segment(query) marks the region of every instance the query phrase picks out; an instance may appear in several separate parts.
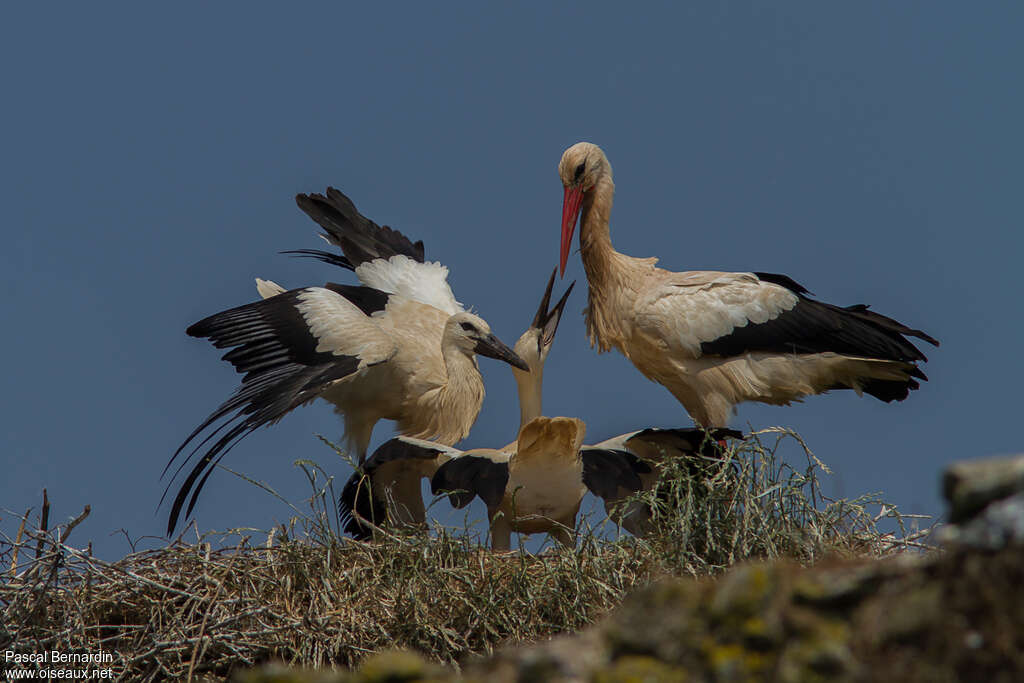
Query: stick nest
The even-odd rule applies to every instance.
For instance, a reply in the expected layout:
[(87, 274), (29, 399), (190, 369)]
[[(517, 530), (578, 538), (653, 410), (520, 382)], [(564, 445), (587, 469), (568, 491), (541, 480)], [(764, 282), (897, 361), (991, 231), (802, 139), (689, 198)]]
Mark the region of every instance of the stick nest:
[[(711, 576), (742, 560), (790, 557), (808, 566), (827, 556), (880, 556), (920, 548), (925, 531), (908, 530), (905, 516), (873, 495), (853, 500), (831, 500), (821, 495), (817, 477), (824, 467), (793, 432), (774, 428), (760, 432), (722, 460), (708, 461), (696, 476), (691, 465), (669, 464), (658, 490), (646, 495), (654, 510), (655, 530), (642, 540), (618, 534), (611, 522), (583, 523), (577, 549), (495, 554), (481, 548), (478, 530), (441, 528), (382, 532), (374, 543), (357, 542), (338, 536), (330, 480), (318, 487), (316, 473), (303, 466), (314, 487), (308, 512), (271, 531), (233, 530), (128, 555), (111, 563), (67, 543), (69, 533), (88, 514), (47, 531), (48, 503), (34, 530), (26, 513), (15, 538), (0, 534), (0, 625), (0, 649), (26, 652), (111, 652), (115, 677), (134, 680), (220, 680), (239, 669), (270, 660), (311, 667), (352, 667), (370, 653), (397, 647), (413, 649), (436, 661), (454, 664), (472, 654), (488, 654), (501, 644), (539, 641), (557, 633), (577, 631), (617, 606), (628, 591), (662, 576)], [(783, 442), (801, 447), (807, 467), (792, 468), (776, 453)]]

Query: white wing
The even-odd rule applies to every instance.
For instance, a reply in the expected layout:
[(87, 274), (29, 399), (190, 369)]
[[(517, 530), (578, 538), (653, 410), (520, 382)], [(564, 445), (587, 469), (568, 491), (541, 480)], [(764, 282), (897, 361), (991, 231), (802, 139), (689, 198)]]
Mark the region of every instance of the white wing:
[(464, 311), (463, 305), (455, 299), (453, 292), (447, 282), (448, 268), (437, 262), (420, 263), (404, 255), (394, 255), (387, 259), (376, 259), (363, 263), (355, 268), (356, 275), (363, 284), (385, 292), (399, 295), (439, 309), (450, 315)]
[(280, 294), (286, 291), (285, 288), (273, 281), (256, 278), (256, 284), (259, 295), (264, 299)]
[(374, 319), (368, 317), (354, 304), (334, 291), (318, 287), (312, 287), (300, 291), (297, 295), (297, 309), (305, 321), (309, 332), (317, 343), (314, 351), (336, 355), (354, 356), (359, 359), (361, 368), (389, 360), (397, 351), (396, 344)]

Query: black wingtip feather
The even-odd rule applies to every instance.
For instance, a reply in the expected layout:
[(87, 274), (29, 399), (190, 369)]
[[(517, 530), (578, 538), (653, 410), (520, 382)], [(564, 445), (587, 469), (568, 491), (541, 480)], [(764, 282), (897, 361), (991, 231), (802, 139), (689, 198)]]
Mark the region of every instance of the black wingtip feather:
[(920, 330), (911, 328), (893, 319), (870, 310), (863, 304), (841, 307), (807, 298), (806, 289), (786, 276), (766, 273), (754, 273), (763, 281), (786, 287), (799, 298), (793, 307), (762, 323), (751, 323), (733, 329), (726, 335), (701, 344), (701, 353), (709, 355), (727, 357), (739, 356), (751, 352), (762, 352), (796, 354), (809, 354), (829, 352), (857, 357), (906, 362), (928, 361), (926, 357), (907, 337), (915, 337), (937, 346), (939, 341)]
[(451, 460), (440, 467), (431, 479), (431, 489), (434, 495), (448, 494), (452, 505), (458, 509), (464, 508), (478, 495), (489, 508), (499, 505), (504, 496), (509, 477), (508, 462), (496, 462), (484, 457), (470, 456), (463, 456)]
[(358, 358), (317, 351), (318, 340), (311, 334), (294, 301), (302, 290), (296, 290), (220, 313), (193, 324), (187, 331), (192, 336), (209, 338), (216, 348), (232, 348), (224, 357), (243, 375), (241, 386), (191, 433), (173, 455), (165, 468), (165, 473), (186, 447), (203, 432), (222, 419), (227, 419), (203, 439), (179, 465), (175, 478), (200, 449), (228, 425), (233, 425), (209, 447), (185, 479), (173, 503), (168, 525), (168, 534), (172, 534), (183, 509), (186, 517), (190, 515), (207, 480), (219, 461), (239, 441), (257, 428), (274, 422), (295, 408), (316, 398), (325, 386), (356, 371), (360, 362)]
[(373, 537), (373, 529), (369, 524), (380, 525), (386, 518), (387, 512), (385, 503), (373, 495), (371, 478), (366, 472), (357, 470), (348, 480), (339, 497), (338, 505), (339, 519), (344, 531), (357, 540), (367, 540)]
[(619, 488), (634, 492), (639, 491), (643, 486), (638, 474), (651, 472), (651, 467), (636, 456), (626, 451), (613, 449), (585, 448), (580, 453), (583, 465), (582, 478), (584, 485), (593, 493), (603, 499), (617, 498)]
[(297, 250), (287, 250), (280, 253), (303, 258), (310, 258), (314, 259), (349, 270), (355, 271), (355, 266), (344, 256), (321, 250), (309, 249), (301, 249)]
[(354, 266), (379, 258), (387, 259), (395, 255), (403, 255), (419, 262), (424, 262), (424, 247), (422, 241), (412, 242), (399, 231), (377, 224), (360, 213), (349, 198), (333, 187), (327, 187), (326, 196), (316, 193), (296, 195), (296, 202), (300, 209), (323, 228), (329, 241), (342, 250), (346, 259)]
[(745, 435), (740, 431), (728, 428), (716, 428), (706, 429), (699, 427), (689, 428), (648, 428), (637, 433), (633, 438), (641, 438), (645, 436), (652, 436), (658, 434), (670, 434), (681, 442), (679, 446), (681, 450), (687, 450), (707, 456), (714, 454), (718, 449), (718, 442), (727, 439), (745, 440)]
[(446, 449), (440, 446), (433, 447), (422, 443), (408, 441), (401, 437), (394, 437), (377, 448), (374, 452), (348, 480), (339, 497), (338, 503), (339, 519), (345, 532), (357, 540), (366, 540), (372, 537), (373, 529), (371, 525), (382, 526), (388, 522), (387, 504), (380, 490), (375, 496), (372, 486), (375, 473), (381, 466), (398, 460), (415, 459), (436, 459), (439, 454), (444, 453)]
[(783, 274), (760, 272), (752, 272), (762, 281), (779, 285), (788, 289), (798, 294), (811, 294), (811, 292), (791, 278)]

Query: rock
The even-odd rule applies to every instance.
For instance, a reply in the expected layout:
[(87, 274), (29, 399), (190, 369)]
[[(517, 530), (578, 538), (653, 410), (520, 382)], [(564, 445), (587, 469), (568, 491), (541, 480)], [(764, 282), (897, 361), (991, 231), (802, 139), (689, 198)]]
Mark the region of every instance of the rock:
[(377, 653), (367, 658), (359, 668), (355, 680), (361, 683), (409, 683), (439, 678), (444, 671), (437, 665), (426, 662), (421, 656), (411, 652), (400, 650), (393, 651)]
[(988, 549), (997, 549), (1011, 545), (1024, 545), (1024, 492), (1014, 494), (1006, 498), (990, 503), (973, 517), (959, 524), (949, 525), (941, 529), (940, 540), (946, 544)]
[(364, 683), (450, 681), (473, 683), (619, 683), (649, 681), (725, 683), (754, 680), (851, 683), (872, 680), (927, 681), (977, 680), (1024, 681), (1024, 594), (1018, 588), (1024, 581), (1024, 558), (1018, 547), (987, 551), (961, 547), (928, 556), (910, 555), (878, 560), (831, 560), (810, 569), (785, 561), (745, 564), (713, 579), (668, 579), (633, 593), (603, 624), (536, 644), (510, 648), (466, 664), (461, 675), (405, 651), (373, 655), (354, 673), (291, 672), (268, 668), (244, 674), (238, 680), (253, 682)]
[(956, 524), (972, 518), (991, 503), (1024, 491), (1024, 454), (1007, 457), (995, 457), (959, 462), (952, 465), (946, 470), (943, 481), (943, 493), (950, 505), (950, 522)]

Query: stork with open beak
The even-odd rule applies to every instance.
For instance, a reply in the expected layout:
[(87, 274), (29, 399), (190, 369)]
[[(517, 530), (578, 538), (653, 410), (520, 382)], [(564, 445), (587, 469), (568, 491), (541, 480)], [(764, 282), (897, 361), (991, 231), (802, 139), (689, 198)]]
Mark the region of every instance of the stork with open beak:
[(344, 257), (334, 257), (338, 264), (353, 269), (363, 285), (330, 284), (281, 292), (265, 282), (268, 298), (216, 314), (189, 326), (188, 335), (209, 338), (215, 347), (231, 349), (223, 356), (243, 375), (241, 386), (188, 436), (168, 463), (164, 473), (193, 441), (210, 429), (178, 467), (175, 476), (208, 443), (213, 440), (183, 482), (170, 511), (168, 534), (172, 534), (186, 501), (185, 516), (190, 515), (204, 484), (222, 457), (242, 438), (260, 426), (274, 423), (295, 408), (319, 398), (327, 401), (344, 417), (346, 436), (361, 463), (365, 458), (375, 423), (382, 419), (396, 420), (399, 433), (452, 445), (466, 436), (478, 416), (484, 397), (484, 386), (475, 357), (482, 354), (528, 371), (527, 364), (495, 336), (483, 319), (464, 310), (446, 282), (448, 268), (436, 262), (425, 262), (422, 243), (413, 244), (399, 232), (379, 226), (362, 216), (344, 194), (328, 189), (328, 197), (299, 195), (298, 204), (320, 222), (329, 224), (330, 240), (342, 248)]
[[(434, 495), (447, 492), (454, 507), (462, 509), (478, 495), (487, 505), (493, 551), (511, 550), (511, 531), (528, 534), (548, 533), (564, 546), (574, 547), (576, 516), (588, 487), (588, 470), (581, 449), (586, 430), (582, 419), (566, 417), (536, 417), (521, 428), (513, 451), (469, 453), (450, 460), (438, 469), (431, 482)], [(623, 485), (638, 490), (641, 484), (625, 453), (608, 451), (606, 459), (594, 462), (604, 475), (618, 475)]]
[(600, 147), (583, 141), (565, 150), (557, 169), (564, 188), (559, 266), (563, 274), (578, 218), (580, 225), (579, 247), (590, 290), (585, 317), (590, 342), (602, 353), (616, 347), (648, 378), (665, 386), (701, 427), (725, 426), (736, 404), (747, 400), (782, 405), (834, 389), (852, 389), (887, 402), (903, 400), (927, 378), (916, 364), (927, 357), (906, 338), (911, 335), (937, 346), (935, 338), (858, 305), (843, 308), (811, 299), (807, 290), (786, 275), (756, 272), (736, 273), (709, 271), (671, 272), (656, 267), (657, 258), (634, 258), (613, 250), (608, 227), (614, 192), (611, 166)]
[(555, 273), (551, 274), (541, 304), (530, 326), (517, 341), (513, 350), (529, 365), (529, 373), (514, 368), (520, 406), (520, 434), (516, 440), (499, 449), (477, 449), (466, 451), (400, 435), (381, 446), (347, 483), (339, 499), (339, 510), (345, 532), (362, 541), (372, 536), (372, 523), (422, 524), (426, 517), (419, 482), (431, 477), (434, 492), (457, 491), (450, 499), (460, 509), (478, 495), (488, 506), (493, 549), (509, 550), (511, 532), (534, 533), (549, 532), (562, 543), (571, 543), (576, 517), (584, 493), (589, 490), (602, 499), (609, 516), (636, 536), (648, 531), (651, 509), (639, 501), (623, 504), (637, 490), (651, 490), (659, 479), (662, 462), (675, 458), (716, 458), (715, 442), (743, 436), (735, 430), (669, 429), (651, 428), (622, 434), (591, 446), (581, 446), (576, 453), (567, 445), (583, 439), (585, 425), (577, 419), (541, 417), (543, 372), (571, 286), (549, 310)]
[[(603, 499), (608, 516), (637, 536), (649, 529), (650, 508), (638, 501), (624, 504), (629, 496), (641, 490), (651, 490), (659, 479), (661, 463), (668, 458), (693, 458), (701, 452), (712, 458), (716, 440), (743, 436), (734, 430), (670, 429), (647, 429), (623, 434), (591, 446), (582, 445), (587, 426), (575, 417), (542, 417), (542, 386), (544, 365), (558, 324), (541, 327), (536, 321), (541, 319), (540, 311), (534, 323), (515, 345), (516, 352), (529, 364), (529, 373), (513, 369), (517, 382), (521, 414), (520, 431), (516, 441), (502, 449), (470, 452), (447, 458), (432, 478), (433, 493), (449, 492), (453, 506), (463, 508), (479, 495), (488, 509), (493, 550), (509, 550), (511, 531), (528, 534), (547, 532), (563, 545), (573, 546), (577, 515), (586, 491)], [(553, 272), (540, 308), (544, 311), (555, 278)]]
[[(465, 451), (422, 439), (398, 436), (381, 445), (350, 478), (343, 489), (339, 499), (339, 511), (344, 530), (355, 538), (363, 540), (372, 537), (372, 527), (362, 520), (380, 525), (389, 520), (393, 523), (410, 525), (425, 523), (425, 508), (420, 489), (421, 479), (431, 479), (439, 467), (452, 459), (464, 456), (487, 457), (503, 461), (516, 449), (516, 440), (499, 449), (477, 449)], [(543, 372), (543, 365), (549, 352), (568, 297), (572, 290), (572, 284), (554, 306), (550, 305), (555, 276), (553, 271), (538, 309), (530, 325), (513, 346), (515, 354), (524, 361), (529, 369), (513, 368), (518, 385), (522, 425), (540, 415), (540, 382)], [(266, 293), (271, 294), (276, 290), (269, 288)]]

